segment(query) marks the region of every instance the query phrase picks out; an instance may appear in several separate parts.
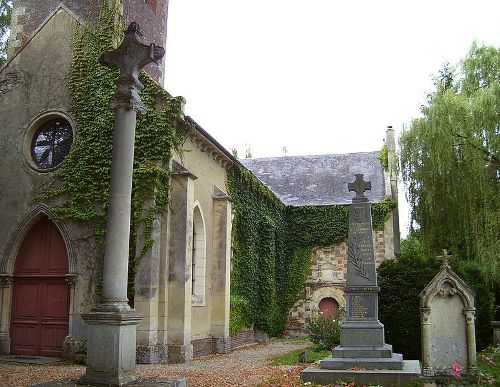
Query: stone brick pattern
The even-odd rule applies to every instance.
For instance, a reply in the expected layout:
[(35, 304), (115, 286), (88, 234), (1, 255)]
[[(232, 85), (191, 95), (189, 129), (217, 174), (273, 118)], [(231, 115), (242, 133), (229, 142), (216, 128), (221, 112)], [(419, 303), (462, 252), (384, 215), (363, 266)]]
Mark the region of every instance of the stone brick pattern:
[[(167, 26), (168, 8), (169, 0), (125, 0), (124, 3), (123, 15), (127, 25), (131, 22), (136, 22), (138, 23), (147, 43), (153, 43), (162, 47), (166, 46)], [(164, 57), (160, 65), (150, 64), (145, 67), (145, 70), (149, 72), (157, 81), (163, 82), (164, 70)]]
[[(347, 250), (348, 248), (346, 240), (326, 247), (317, 248), (312, 252), (311, 268), (308, 276), (306, 280), (304, 289), (299, 299), (290, 310), (286, 328), (285, 334), (298, 335), (307, 333), (307, 326), (313, 314), (319, 312), (318, 304), (323, 298), (330, 297), (336, 300), (340, 308), (345, 307), (345, 301), (343, 293), (347, 271)], [(378, 267), (385, 258), (385, 252), (384, 231), (376, 231), (374, 234), (374, 242), (376, 266)]]

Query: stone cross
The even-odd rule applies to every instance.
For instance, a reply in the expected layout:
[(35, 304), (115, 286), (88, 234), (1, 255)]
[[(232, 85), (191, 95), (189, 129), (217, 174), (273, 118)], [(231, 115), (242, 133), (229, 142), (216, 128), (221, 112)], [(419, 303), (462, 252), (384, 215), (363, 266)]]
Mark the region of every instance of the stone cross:
[(449, 266), (449, 261), (454, 257), (451, 255), (449, 255), (447, 250), (445, 249), (442, 250), (442, 255), (436, 257), (439, 259), (443, 262), (442, 265), (443, 266)]
[(361, 201), (366, 201), (369, 199), (363, 194), (367, 190), (371, 190), (371, 182), (365, 182), (363, 178), (363, 174), (355, 174), (355, 181), (352, 183), (348, 183), (348, 187), (349, 191), (355, 191), (356, 195), (354, 199), (352, 200)]
[(163, 48), (153, 44), (147, 45), (142, 42), (143, 38), (137, 23), (131, 22), (125, 33), (124, 40), (120, 46), (114, 50), (109, 52), (103, 53), (100, 58), (100, 63), (110, 68), (116, 68), (120, 70), (120, 75), (116, 82), (118, 88), (110, 103), (113, 110), (122, 107), (128, 109), (133, 109), (142, 114), (146, 111), (138, 93), (144, 88), (138, 77), (140, 69), (150, 63), (158, 63), (165, 53)]
[(165, 52), (163, 48), (144, 44), (137, 23), (131, 23), (125, 33), (124, 40), (118, 48), (101, 56), (100, 61), (104, 66), (120, 69), (120, 75), (116, 82), (117, 90), (110, 102), (110, 107), (116, 111), (114, 126), (111, 171), (110, 194), (106, 228), (105, 248), (103, 266), (103, 290), (102, 298), (96, 307), (89, 313), (83, 313), (82, 317), (89, 328), (89, 338), (86, 374), (79, 379), (82, 384), (121, 385), (137, 380), (135, 368), (136, 362), (136, 329), (142, 317), (128, 305), (127, 293), (132, 183), (136, 121), (136, 113), (144, 114), (145, 108), (138, 93), (144, 88), (137, 77), (141, 68), (162, 58)]

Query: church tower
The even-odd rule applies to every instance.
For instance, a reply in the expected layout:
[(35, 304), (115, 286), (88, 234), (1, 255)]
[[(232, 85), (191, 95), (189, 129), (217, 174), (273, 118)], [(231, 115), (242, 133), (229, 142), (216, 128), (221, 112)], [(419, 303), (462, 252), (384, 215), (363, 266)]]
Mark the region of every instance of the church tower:
[[(61, 5), (71, 12), (82, 21), (95, 20), (99, 12), (101, 1), (97, 0), (14, 0), (8, 54), (8, 59), (12, 58), (33, 36), (46, 22)], [(166, 40), (168, 8), (169, 0), (107, 0), (108, 2), (118, 1), (122, 3), (122, 16), (126, 25), (133, 21), (138, 23), (146, 41), (165, 47)], [(162, 84), (164, 73), (164, 58), (159, 66), (149, 66), (145, 69), (158, 81)]]

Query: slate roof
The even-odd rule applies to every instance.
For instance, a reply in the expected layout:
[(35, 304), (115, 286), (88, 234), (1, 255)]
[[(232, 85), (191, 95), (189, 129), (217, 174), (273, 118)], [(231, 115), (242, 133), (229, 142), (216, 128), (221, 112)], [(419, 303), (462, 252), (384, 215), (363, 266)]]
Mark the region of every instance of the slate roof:
[(348, 183), (355, 180), (355, 174), (360, 173), (364, 174), (364, 180), (371, 182), (372, 189), (364, 193), (372, 203), (378, 203), (386, 197), (385, 192), (384, 172), (379, 157), (379, 151), (374, 152), (367, 152), (343, 154), (274, 157), (270, 158), (240, 159), (239, 161), (282, 199), (285, 204), (294, 206), (315, 205), (350, 204), (355, 193), (347, 190)]

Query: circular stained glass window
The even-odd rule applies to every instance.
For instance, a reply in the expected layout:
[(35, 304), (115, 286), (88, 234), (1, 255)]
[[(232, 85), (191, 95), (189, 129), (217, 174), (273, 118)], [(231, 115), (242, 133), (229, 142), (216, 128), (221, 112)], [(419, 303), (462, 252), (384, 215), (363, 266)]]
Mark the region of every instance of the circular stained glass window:
[(31, 150), (33, 159), (37, 167), (41, 169), (50, 169), (58, 166), (69, 152), (73, 141), (73, 131), (69, 122), (61, 118), (57, 118), (44, 123), (35, 133), (32, 142)]

